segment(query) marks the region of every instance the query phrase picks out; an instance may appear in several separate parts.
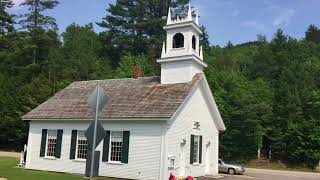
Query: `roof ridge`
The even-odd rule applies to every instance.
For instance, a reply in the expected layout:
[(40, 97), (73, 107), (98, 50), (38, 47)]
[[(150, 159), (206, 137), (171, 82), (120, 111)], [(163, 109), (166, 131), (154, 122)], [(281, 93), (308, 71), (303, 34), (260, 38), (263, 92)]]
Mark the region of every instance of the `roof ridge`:
[(71, 84), (73, 83), (84, 82), (101, 81), (112, 81), (127, 80), (132, 80), (147, 79), (158, 78), (161, 76), (151, 76), (147, 77), (140, 77), (136, 79), (134, 78), (123, 78), (109, 79), (105, 79), (97, 80), (99, 79), (93, 80), (85, 80), (73, 81)]

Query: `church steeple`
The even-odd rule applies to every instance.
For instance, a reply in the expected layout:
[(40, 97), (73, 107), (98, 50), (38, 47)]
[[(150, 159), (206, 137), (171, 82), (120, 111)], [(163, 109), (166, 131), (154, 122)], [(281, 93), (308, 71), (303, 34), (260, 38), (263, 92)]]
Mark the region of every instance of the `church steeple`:
[(170, 7), (168, 11), (167, 23), (164, 27), (167, 33), (166, 38), (166, 42), (163, 43), (163, 47), (161, 55), (161, 59), (156, 60), (161, 64), (161, 83), (164, 84), (182, 83), (191, 81), (193, 77), (196, 73), (202, 73), (204, 67), (207, 67), (206, 63), (203, 60), (202, 47), (200, 47), (199, 42), (200, 36), (202, 32), (199, 25), (199, 20), (197, 12), (196, 14), (195, 21), (192, 15), (192, 9), (189, 3), (187, 15), (186, 17), (174, 16), (173, 19), (171, 9)]

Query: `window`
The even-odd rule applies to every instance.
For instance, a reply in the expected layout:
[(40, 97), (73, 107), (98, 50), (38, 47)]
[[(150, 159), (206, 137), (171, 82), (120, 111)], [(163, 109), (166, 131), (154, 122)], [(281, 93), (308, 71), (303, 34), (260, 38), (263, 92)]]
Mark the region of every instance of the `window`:
[(194, 141), (193, 148), (194, 146), (193, 155), (193, 163), (199, 163), (199, 150), (200, 148), (199, 149), (200, 142), (199, 144), (200, 138), (200, 136), (194, 136)]
[(49, 157), (55, 157), (57, 144), (57, 130), (48, 130), (47, 137), (47, 141), (46, 156)]
[(78, 131), (77, 138), (77, 159), (86, 159), (87, 155), (87, 151), (88, 145), (87, 140), (85, 136), (85, 131)]
[(193, 34), (192, 41), (192, 47), (195, 51), (196, 49), (196, 38)]
[(130, 131), (112, 131), (106, 130), (106, 135), (104, 139), (103, 146), (102, 161), (105, 162), (110, 162), (128, 164), (129, 160), (129, 153), (130, 135)]
[(190, 152), (190, 164), (201, 164), (202, 162), (202, 136), (196, 135), (191, 135)]
[(123, 132), (113, 131), (115, 132), (111, 132), (110, 145), (110, 152), (109, 150), (110, 156), (110, 161), (113, 162), (121, 162), (122, 160), (122, 156), (123, 138)]
[(173, 40), (173, 48), (179, 48), (184, 47), (184, 38), (183, 34), (179, 33), (178, 33), (174, 35)]

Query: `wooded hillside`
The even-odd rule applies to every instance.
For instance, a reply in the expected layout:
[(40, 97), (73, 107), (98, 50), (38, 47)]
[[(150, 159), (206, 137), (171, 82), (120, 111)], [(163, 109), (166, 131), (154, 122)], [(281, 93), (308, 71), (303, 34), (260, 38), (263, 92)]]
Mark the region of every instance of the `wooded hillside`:
[[(160, 75), (159, 66), (155, 60), (160, 55), (162, 43), (165, 35), (163, 28), (169, 5), (178, 8), (172, 13), (183, 12), (187, 0), (178, 0), (173, 3), (169, 0), (164, 1), (150, 0), (117, 0), (115, 4), (107, 5), (106, 17), (96, 23), (105, 30), (100, 33), (94, 32), (92, 23), (82, 27), (73, 23), (60, 35), (54, 18), (43, 14), (58, 5), (63, 7), (63, 1), (59, 2), (54, 0), (26, 0), (20, 5), (28, 7), (26, 14), (18, 15), (9, 14), (8, 9), (12, 7), (12, 0), (0, 0), (0, 136), (0, 148), (13, 149), (21, 149), (27, 141), (28, 122), (23, 122), (20, 117), (40, 104), (73, 81), (97, 79), (119, 78), (132, 77), (134, 66), (141, 65), (144, 76)], [(306, 31), (305, 39), (297, 39), (287, 36), (280, 28), (274, 35), (272, 41), (267, 41), (265, 37), (261, 35), (251, 42), (235, 45), (230, 42), (226, 47), (210, 46), (208, 36), (203, 26), (204, 34), (201, 39), (205, 52), (205, 60), (208, 65), (205, 73), (228, 130), (221, 134), (220, 156), (227, 160), (245, 161), (256, 158), (258, 149), (265, 154), (271, 150), (272, 158), (284, 160), (294, 164), (314, 167), (320, 159), (320, 30), (312, 24)]]

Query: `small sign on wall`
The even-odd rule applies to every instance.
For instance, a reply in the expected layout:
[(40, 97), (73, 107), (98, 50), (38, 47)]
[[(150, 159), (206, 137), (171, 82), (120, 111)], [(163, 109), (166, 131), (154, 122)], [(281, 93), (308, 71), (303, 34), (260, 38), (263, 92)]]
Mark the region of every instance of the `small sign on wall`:
[(196, 121), (194, 121), (194, 125), (193, 129), (200, 129), (200, 122)]

